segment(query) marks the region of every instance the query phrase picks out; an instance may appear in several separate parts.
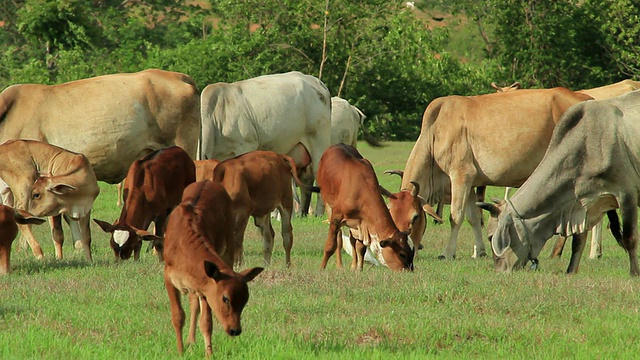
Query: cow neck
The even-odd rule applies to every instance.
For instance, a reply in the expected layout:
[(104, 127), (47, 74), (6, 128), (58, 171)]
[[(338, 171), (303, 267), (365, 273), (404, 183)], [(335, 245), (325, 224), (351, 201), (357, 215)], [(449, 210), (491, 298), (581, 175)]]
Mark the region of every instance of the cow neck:
[(379, 240), (388, 239), (392, 237), (398, 232), (398, 230), (382, 198), (382, 195), (378, 194), (375, 201), (379, 204), (371, 204), (370, 206), (366, 206), (370, 211), (366, 220), (362, 220), (360, 227), (363, 228), (365, 233), (376, 235)]

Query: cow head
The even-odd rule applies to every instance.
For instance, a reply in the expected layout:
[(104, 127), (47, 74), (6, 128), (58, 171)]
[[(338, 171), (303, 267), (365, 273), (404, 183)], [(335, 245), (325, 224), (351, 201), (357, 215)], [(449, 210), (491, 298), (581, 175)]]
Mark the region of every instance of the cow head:
[(521, 83), (519, 82), (515, 82), (511, 85), (507, 87), (500, 87), (494, 82), (492, 82), (491, 85), (498, 93), (515, 91), (521, 88)]
[(128, 260), (134, 252), (138, 255), (142, 244), (142, 240), (153, 241), (153, 245), (157, 250), (161, 251), (161, 238), (145, 230), (138, 229), (127, 224), (122, 224), (117, 221), (113, 224), (97, 219), (93, 219), (96, 224), (104, 231), (111, 234), (110, 245), (117, 260)]
[[(426, 214), (432, 217), (442, 223), (442, 219), (437, 215), (435, 210), (419, 195), (420, 187), (416, 181), (411, 181), (414, 187), (412, 190), (404, 189), (388, 196), (389, 201), (388, 206), (392, 219), (400, 231), (409, 231), (417, 250), (421, 250), (424, 246), (420, 243), (426, 230)], [(384, 174), (395, 174), (402, 177), (402, 171), (398, 170), (387, 170)]]
[(414, 260), (415, 250), (414, 245), (410, 237), (408, 232), (403, 232), (397, 231), (391, 238), (380, 241), (379, 243), (382, 250), (382, 256), (387, 267), (394, 271), (413, 271), (414, 267), (413, 260)]
[(95, 199), (99, 193), (99, 188), (96, 181), (84, 183), (80, 185), (68, 183), (64, 181), (57, 181), (59, 177), (53, 177), (41, 176), (34, 182), (29, 203), (28, 212), (36, 216), (52, 216), (60, 214), (66, 214), (72, 219), (76, 220), (87, 215), (91, 210)]
[(242, 330), (241, 323), (241, 314), (243, 309), (247, 303), (249, 298), (249, 293), (247, 283), (252, 280), (265, 269), (261, 267), (257, 267), (245, 270), (239, 273), (232, 272), (231, 274), (220, 271), (219, 267), (212, 262), (204, 261), (204, 269), (206, 274), (212, 281), (206, 286), (203, 292), (207, 302), (214, 312), (221, 325), (229, 336), (235, 336), (240, 335)]
[(529, 261), (531, 252), (530, 243), (533, 239), (529, 238), (524, 220), (515, 215), (507, 208), (507, 201), (493, 198), (492, 200), (495, 204), (483, 202), (475, 203), (481, 208), (490, 212), (490, 217), (487, 229), (489, 240), (491, 242), (494, 255), (494, 267), (496, 271), (510, 271), (523, 268), (525, 264)]

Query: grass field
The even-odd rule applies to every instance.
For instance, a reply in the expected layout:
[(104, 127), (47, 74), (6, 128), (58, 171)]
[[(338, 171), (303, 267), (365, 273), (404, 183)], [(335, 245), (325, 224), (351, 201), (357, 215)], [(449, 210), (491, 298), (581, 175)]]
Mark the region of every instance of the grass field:
[[(250, 284), (251, 297), (243, 315), (243, 334), (232, 339), (221, 331), (214, 320), (213, 352), (216, 359), (422, 359), (426, 358), (549, 359), (569, 358), (602, 359), (636, 359), (640, 353), (640, 281), (629, 277), (628, 257), (608, 233), (604, 234), (604, 258), (596, 260), (583, 259), (579, 274), (569, 276), (564, 274), (569, 258), (548, 260), (549, 244), (540, 258), (540, 270), (503, 274), (493, 272), (491, 258), (470, 259), (473, 244), (470, 226), (463, 226), (456, 261), (436, 261), (448, 238), (449, 225), (429, 225), (424, 239), (425, 249), (418, 254), (415, 273), (393, 273), (385, 268), (366, 267), (361, 273), (335, 269), (335, 260), (322, 272), (319, 267), (328, 226), (320, 218), (295, 219), (294, 224), (293, 268), (285, 268), (278, 222), (273, 223), (277, 234), (273, 264)], [(29, 250), (17, 250), (18, 241), (14, 242), (11, 275), (0, 278), (0, 359), (174, 359), (179, 357), (171, 324), (168, 299), (162, 280), (163, 266), (149, 253), (143, 253), (139, 262), (115, 263), (105, 234), (96, 226), (92, 227), (94, 262), (88, 264), (68, 239), (65, 245), (65, 260), (55, 261), (47, 225), (36, 228), (46, 258), (42, 261), (35, 260)], [(412, 143), (393, 143), (384, 148), (371, 148), (364, 144), (360, 147), (362, 154), (373, 162), (382, 184), (396, 192), (400, 182), (397, 176), (381, 175), (385, 169), (403, 168)], [(94, 217), (111, 221), (117, 217), (115, 186), (102, 184), (102, 191), (95, 204)], [(245, 242), (245, 267), (262, 266), (261, 243), (251, 221)], [(204, 358), (204, 344), (198, 332), (197, 343), (186, 349), (183, 359)], [(502, 189), (490, 189), (490, 195), (502, 195)]]

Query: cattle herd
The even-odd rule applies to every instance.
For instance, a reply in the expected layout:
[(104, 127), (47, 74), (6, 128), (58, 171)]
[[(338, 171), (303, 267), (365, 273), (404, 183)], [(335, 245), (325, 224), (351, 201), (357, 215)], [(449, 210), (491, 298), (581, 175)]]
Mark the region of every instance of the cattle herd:
[[(201, 94), (188, 74), (152, 69), (136, 73), (107, 75), (56, 85), (16, 84), (0, 92), (0, 194), (0, 275), (9, 272), (11, 246), (19, 231), (37, 259), (44, 255), (30, 228), (49, 216), (57, 259), (62, 257), (62, 218), (69, 223), (73, 238), (91, 261), (90, 214), (99, 190), (98, 181), (116, 184), (124, 181), (121, 215), (114, 223), (93, 219), (108, 234), (116, 260), (139, 259), (143, 242), (148, 241), (165, 268), (164, 275), (179, 352), (183, 351), (182, 330), (186, 316), (180, 302), (180, 293), (188, 294), (191, 313), (188, 342), (194, 342), (197, 314), (209, 356), (211, 352), (212, 311), (230, 336), (241, 334), (240, 314), (248, 299), (247, 283), (263, 271), (262, 266), (236, 272), (242, 266), (244, 232), (251, 216), (262, 235), (265, 266), (269, 265), (275, 240), (270, 213), (278, 210), (287, 266), (291, 266), (295, 185), (301, 190), (300, 212), (306, 216), (312, 193), (319, 193), (316, 215), (326, 209), (329, 227), (321, 263), (323, 269), (335, 253), (338, 267), (342, 267), (342, 246), (353, 256), (351, 268), (361, 270), (366, 259), (397, 271), (413, 271), (415, 252), (421, 248), (428, 215), (441, 222), (441, 215), (431, 207), (450, 202), (451, 237), (440, 258), (455, 258), (459, 228), (466, 217), (474, 229), (474, 257), (486, 256), (481, 208), (490, 212), (487, 228), (496, 270), (508, 271), (538, 264), (538, 256), (545, 242), (555, 234), (574, 237), (568, 273), (577, 272), (587, 232), (607, 214), (613, 235), (629, 256), (631, 276), (639, 276), (637, 215), (640, 193), (640, 98), (639, 83), (630, 80), (594, 89), (574, 91), (565, 88), (522, 90), (519, 82), (503, 89), (492, 83), (497, 93), (474, 96), (448, 96), (433, 100), (425, 110), (421, 130), (403, 170), (391, 169), (387, 173), (402, 176), (401, 188), (395, 194), (380, 186), (372, 164), (356, 150), (357, 132), (363, 128), (364, 113), (331, 93), (318, 78), (297, 72), (261, 76), (233, 83), (219, 83), (206, 86)], [(511, 199), (483, 202), (485, 186), (520, 187)]]

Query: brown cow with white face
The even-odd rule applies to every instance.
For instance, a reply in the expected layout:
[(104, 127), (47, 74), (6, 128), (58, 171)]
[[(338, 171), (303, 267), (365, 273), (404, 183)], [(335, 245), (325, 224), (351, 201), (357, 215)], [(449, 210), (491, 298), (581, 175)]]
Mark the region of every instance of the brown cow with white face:
[(44, 219), (37, 218), (25, 211), (16, 209), (0, 204), (0, 275), (7, 275), (10, 271), (10, 260), (11, 246), (18, 232), (18, 228), (17, 224), (40, 224), (44, 222)]
[(182, 334), (186, 314), (181, 306), (180, 293), (188, 294), (191, 311), (189, 331), (187, 339), (188, 344), (195, 342), (195, 323), (201, 309), (200, 330), (204, 337), (207, 357), (212, 354), (211, 336), (212, 330), (212, 309), (225, 332), (232, 337), (242, 334), (241, 313), (250, 298), (247, 283), (264, 270), (260, 267), (251, 268), (238, 273), (233, 270), (233, 221), (231, 199), (222, 186), (209, 180), (192, 183), (185, 190), (181, 202), (170, 215), (164, 240), (164, 280), (171, 306), (172, 323), (176, 334), (178, 351), (182, 353), (184, 348)]
[[(371, 163), (362, 157), (356, 149), (349, 145), (337, 144), (328, 148), (321, 158), (318, 173), (318, 183), (322, 197), (331, 210), (328, 214), (330, 224), (322, 261), (321, 268), (326, 268), (327, 263), (338, 247), (341, 226), (346, 226), (350, 228), (352, 246), (357, 250), (352, 262), (352, 269), (362, 270), (366, 247), (370, 247), (380, 261), (394, 271), (413, 270), (414, 245), (408, 233), (399, 231), (392, 218), (381, 195), (394, 196), (380, 186)], [(337, 253), (337, 266), (341, 267), (341, 254)]]
[[(112, 234), (110, 244), (117, 259), (125, 260), (130, 258), (133, 252), (134, 260), (138, 260), (142, 243), (147, 235), (146, 229), (154, 222), (156, 236), (162, 237), (168, 216), (172, 209), (180, 203), (183, 191), (187, 186), (195, 181), (195, 166), (193, 161), (186, 152), (176, 145), (168, 148), (157, 150), (133, 163), (130, 168), (125, 181), (125, 187), (123, 192), (124, 204), (119, 219), (113, 224), (97, 219), (93, 219), (104, 231)], [(161, 252), (161, 242), (153, 242), (154, 251)]]
[(291, 221), (293, 210), (293, 199), (291, 183), (292, 177), (299, 186), (304, 186), (297, 176), (295, 163), (289, 156), (269, 151), (254, 151), (220, 162), (213, 171), (213, 180), (223, 185), (231, 197), (234, 216), (235, 248), (235, 262), (242, 265), (244, 233), (250, 216), (254, 217), (255, 225), (259, 227), (262, 235), (263, 243), (263, 254), (265, 263), (270, 265), (274, 239), (274, 231), (271, 225), (271, 212), (277, 208), (281, 216), (281, 231), (287, 266), (291, 264), (290, 256), (293, 240)]
[[(88, 160), (84, 155), (72, 152), (43, 142), (28, 140), (10, 140), (0, 146), (0, 176), (10, 189), (10, 196), (4, 196), (13, 199), (12, 207), (27, 211), (35, 216), (50, 216), (59, 217), (64, 214), (69, 221), (74, 240), (81, 240), (87, 260), (91, 260), (91, 237), (89, 223), (90, 214), (95, 198), (100, 194), (95, 174)], [(43, 258), (43, 252), (33, 234), (29, 225), (19, 225), (20, 229), (30, 246), (34, 255), (38, 258)], [(63, 236), (61, 228), (54, 227), (52, 231), (57, 259), (62, 259)]]

